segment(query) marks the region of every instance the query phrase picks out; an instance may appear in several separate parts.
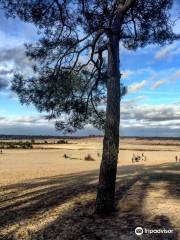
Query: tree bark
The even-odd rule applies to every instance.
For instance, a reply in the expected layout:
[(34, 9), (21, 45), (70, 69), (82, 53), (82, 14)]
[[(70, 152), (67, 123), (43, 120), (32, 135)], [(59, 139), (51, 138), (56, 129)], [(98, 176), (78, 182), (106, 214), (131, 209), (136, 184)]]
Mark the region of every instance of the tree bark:
[(116, 180), (117, 165), (119, 148), (119, 135), (120, 113), (120, 73), (119, 69), (120, 65), (119, 54), (119, 34), (113, 34), (110, 38), (110, 43), (108, 51), (108, 69), (107, 92), (107, 105), (106, 114), (105, 133), (103, 143), (103, 152), (101, 164), (100, 168), (99, 181), (96, 202), (96, 212), (100, 214), (104, 214), (112, 212), (114, 208), (115, 184)]

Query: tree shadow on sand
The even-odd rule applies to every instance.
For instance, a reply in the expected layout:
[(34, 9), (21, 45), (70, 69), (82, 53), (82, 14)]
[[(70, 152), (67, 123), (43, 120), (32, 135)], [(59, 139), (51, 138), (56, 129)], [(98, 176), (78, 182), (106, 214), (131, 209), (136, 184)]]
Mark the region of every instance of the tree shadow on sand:
[[(144, 211), (145, 201), (149, 190), (160, 183), (165, 182), (166, 192), (175, 199), (179, 199), (179, 181), (180, 164), (163, 164), (154, 166), (132, 165), (120, 167), (118, 171), (116, 198), (117, 211), (107, 217), (94, 215), (95, 196), (97, 185), (98, 175), (98, 171), (84, 172), (72, 174), (36, 179), (17, 184), (5, 185), (0, 191), (0, 239), (45, 239), (60, 240), (86, 239), (88, 240), (99, 239), (107, 240), (112, 239), (116, 240), (137, 239), (158, 239), (156, 240), (167, 239), (178, 240), (177, 232), (169, 217), (163, 214), (156, 214), (150, 220)], [(139, 237), (135, 235), (134, 230), (138, 225), (150, 229), (166, 228), (175, 230), (173, 234), (144, 234)]]

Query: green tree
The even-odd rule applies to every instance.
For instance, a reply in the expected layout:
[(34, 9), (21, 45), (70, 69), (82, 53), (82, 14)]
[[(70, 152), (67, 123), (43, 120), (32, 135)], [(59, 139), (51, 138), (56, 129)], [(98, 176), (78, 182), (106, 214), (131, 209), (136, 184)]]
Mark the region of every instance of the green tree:
[[(175, 40), (170, 19), (170, 11), (173, 1), (167, 0), (90, 0), (0, 0), (1, 5), (6, 12), (7, 16), (13, 17), (18, 15), (23, 21), (32, 23), (37, 26), (39, 34), (39, 41), (33, 45), (27, 45), (27, 54), (35, 63), (33, 75), (27, 78), (19, 74), (16, 74), (12, 83), (12, 88), (18, 95), (21, 102), (26, 104), (33, 103), (39, 111), (45, 111), (49, 113), (49, 119), (53, 118), (57, 120), (56, 125), (57, 129), (64, 130), (70, 132), (82, 128), (89, 123), (95, 126), (104, 128), (103, 154), (101, 163), (96, 203), (96, 212), (103, 213), (111, 212), (114, 208), (114, 204), (115, 186), (119, 145), (120, 101), (126, 90), (121, 83), (120, 62), (120, 47), (121, 45), (130, 50), (145, 46), (148, 44), (164, 44)], [(106, 111), (104, 111), (103, 105), (106, 105)]]

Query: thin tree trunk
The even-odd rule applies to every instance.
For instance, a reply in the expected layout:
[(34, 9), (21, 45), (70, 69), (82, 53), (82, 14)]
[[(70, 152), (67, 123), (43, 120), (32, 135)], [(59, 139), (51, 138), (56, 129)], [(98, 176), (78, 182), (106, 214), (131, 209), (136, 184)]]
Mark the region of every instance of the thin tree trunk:
[(119, 148), (119, 134), (120, 112), (120, 74), (119, 69), (120, 65), (119, 54), (119, 36), (114, 34), (110, 39), (110, 46), (108, 50), (108, 74), (109, 76), (107, 82), (107, 102), (106, 117), (105, 132), (103, 144), (103, 152), (101, 164), (100, 168), (99, 181), (96, 202), (96, 212), (101, 214), (106, 213), (113, 212), (114, 208), (115, 184), (116, 180), (117, 164)]

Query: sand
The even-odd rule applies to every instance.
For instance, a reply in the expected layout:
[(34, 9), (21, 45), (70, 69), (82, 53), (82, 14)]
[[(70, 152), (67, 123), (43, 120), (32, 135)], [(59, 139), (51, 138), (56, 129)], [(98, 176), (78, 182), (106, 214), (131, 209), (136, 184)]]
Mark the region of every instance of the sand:
[[(151, 228), (164, 227), (173, 229), (174, 233), (170, 235), (152, 235), (144, 235), (144, 239), (178, 239), (178, 235), (180, 224), (180, 190), (179, 186), (180, 178), (180, 163), (175, 163), (175, 156), (180, 157), (180, 149), (179, 142), (174, 140), (149, 140), (123, 139), (120, 144), (120, 151), (118, 163), (118, 169), (116, 193), (117, 205), (118, 210), (113, 216), (103, 219), (98, 216), (94, 215), (94, 208), (99, 169), (102, 151), (102, 139), (98, 138), (89, 139), (69, 140), (69, 144), (47, 144), (35, 145), (36, 149), (28, 150), (4, 150), (0, 157), (0, 239), (50, 239), (54, 240), (83, 239), (136, 239), (134, 233), (135, 227), (139, 225), (143, 227)], [(141, 155), (142, 153), (146, 156), (147, 160), (136, 163), (132, 163), (132, 159), (133, 153)], [(89, 154), (96, 160), (94, 161), (85, 161), (83, 158)], [(64, 158), (65, 153), (69, 158)], [(85, 229), (88, 224), (89, 230)]]

